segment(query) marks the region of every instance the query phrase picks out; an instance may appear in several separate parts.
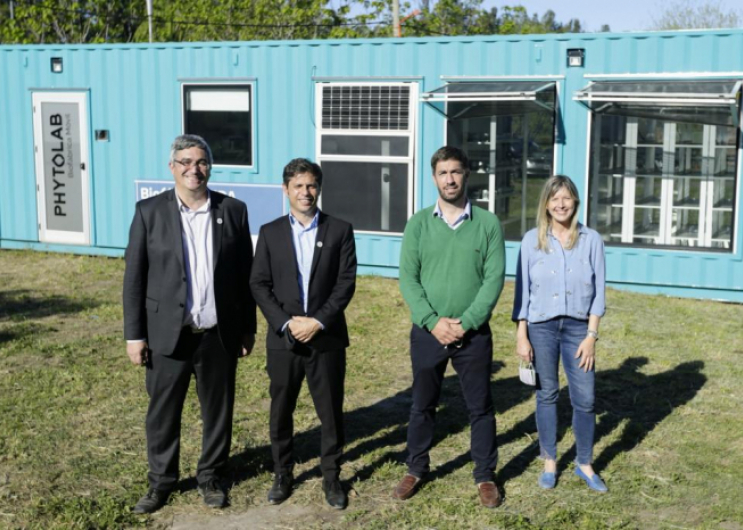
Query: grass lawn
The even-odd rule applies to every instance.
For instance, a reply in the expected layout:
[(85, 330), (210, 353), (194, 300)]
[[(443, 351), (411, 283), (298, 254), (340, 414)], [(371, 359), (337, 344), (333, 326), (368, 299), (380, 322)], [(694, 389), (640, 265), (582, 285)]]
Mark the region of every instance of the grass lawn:
[[(447, 372), (432, 457), (433, 471), (420, 492), (405, 504), (391, 500), (389, 492), (404, 472), (404, 443), (410, 399), (411, 374), (408, 352), (409, 316), (395, 280), (362, 277), (348, 314), (352, 345), (348, 352), (346, 413), (347, 429), (347, 461), (341, 478), (352, 487), (350, 507), (340, 514), (325, 509), (320, 488), (318, 423), (305, 388), (296, 413), (298, 486), (281, 511), (299, 514), (293, 524), (283, 522), (281, 528), (587, 528), (743, 528), (743, 487), (739, 475), (743, 467), (743, 306), (610, 291), (598, 349), (597, 397), (598, 410), (595, 466), (611, 490), (605, 495), (593, 493), (573, 474), (572, 434), (566, 387), (562, 396), (558, 487), (550, 492), (538, 489), (536, 482), (540, 471), (532, 392), (518, 381), (514, 345), (514, 327), (509, 320), (514, 286), (509, 281), (491, 322), (495, 339), (492, 391), (496, 403), (500, 452), (498, 478), (507, 493), (505, 505), (491, 512), (479, 507), (472, 479), (467, 415), (454, 372)], [(203, 507), (193, 478), (200, 448), (201, 429), (195, 392), (191, 390), (184, 414), (181, 461), (182, 485), (167, 507), (154, 517), (134, 517), (128, 510), (146, 489), (144, 417), (147, 404), (143, 370), (129, 364), (123, 343), (120, 295), (124, 261), (117, 259), (0, 250), (0, 528), (73, 528), (168, 527), (171, 522), (217, 515)], [(268, 437), (268, 380), (265, 371), (265, 322), (261, 318), (257, 350), (239, 366), (231, 478), (232, 505), (222, 517), (267, 513), (265, 495), (272, 479)]]

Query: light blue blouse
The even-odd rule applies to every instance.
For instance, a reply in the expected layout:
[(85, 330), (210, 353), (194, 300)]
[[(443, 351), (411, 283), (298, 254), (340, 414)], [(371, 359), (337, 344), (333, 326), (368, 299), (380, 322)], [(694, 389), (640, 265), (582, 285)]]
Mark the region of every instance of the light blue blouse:
[(526, 233), (522, 241), (517, 272), (514, 306), (512, 316), (513, 321), (526, 320), (531, 323), (543, 322), (561, 316), (565, 316), (586, 321), (591, 314), (601, 316), (605, 314), (605, 262), (604, 243), (599, 234), (594, 230), (579, 224), (579, 240), (572, 250), (563, 249), (559, 241), (548, 231), (549, 248), (547, 252), (537, 249), (537, 228), (533, 229)]

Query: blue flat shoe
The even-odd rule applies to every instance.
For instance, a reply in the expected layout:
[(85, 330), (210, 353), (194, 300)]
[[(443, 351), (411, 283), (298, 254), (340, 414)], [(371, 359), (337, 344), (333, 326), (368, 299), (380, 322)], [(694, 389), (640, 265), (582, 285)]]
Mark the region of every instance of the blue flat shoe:
[(577, 466), (575, 469), (575, 475), (584, 480), (590, 489), (599, 492), (607, 492), (608, 489), (598, 474), (594, 473), (594, 476), (589, 477)]
[(553, 489), (556, 484), (556, 474), (552, 472), (544, 472), (540, 474), (538, 480), (538, 484), (541, 488), (546, 489)]

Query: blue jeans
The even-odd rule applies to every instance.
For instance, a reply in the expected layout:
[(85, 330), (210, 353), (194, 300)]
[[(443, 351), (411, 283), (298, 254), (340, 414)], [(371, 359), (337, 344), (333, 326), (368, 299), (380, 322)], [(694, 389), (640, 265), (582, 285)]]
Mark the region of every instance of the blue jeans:
[(593, 369), (587, 372), (578, 367), (580, 359), (574, 358), (580, 344), (585, 339), (589, 322), (566, 317), (559, 317), (545, 322), (528, 324), (528, 334), (534, 354), (534, 363), (538, 378), (536, 397), (536, 417), (540, 446), (541, 457), (556, 460), (557, 414), (557, 405), (559, 393), (558, 369), (560, 356), (568, 380), (569, 392), (573, 412), (572, 423), (576, 444), (576, 463), (581, 464), (590, 464), (592, 460), (595, 427), (594, 394), (595, 373)]

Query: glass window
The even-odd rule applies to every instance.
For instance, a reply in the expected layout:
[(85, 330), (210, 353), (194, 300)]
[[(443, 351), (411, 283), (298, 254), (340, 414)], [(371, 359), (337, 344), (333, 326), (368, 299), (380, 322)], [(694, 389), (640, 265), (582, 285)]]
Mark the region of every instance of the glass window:
[(589, 191), (589, 225), (599, 231), (608, 242), (659, 246), (732, 249), (733, 213), (736, 182), (737, 152), (737, 129), (732, 125), (707, 124), (652, 118), (598, 114), (593, 115)]
[[(537, 205), (542, 186), (553, 172), (554, 118), (555, 96), (554, 83), (534, 82), (491, 82), (487, 83), (453, 83), (447, 86), (447, 99), (441, 108), (447, 117), (447, 144), (462, 148), (470, 159), (470, 173), (468, 185), (468, 195), (472, 203), (496, 214), (500, 220), (507, 240), (520, 240), (524, 233), (535, 226)], [(473, 96), (467, 102), (460, 99), (462, 94)], [(432, 94), (428, 100), (436, 101)]]
[(211, 147), (215, 165), (253, 166), (253, 149), (252, 112), (252, 85), (185, 85), (184, 90), (184, 133), (201, 135)]
[(355, 231), (397, 234), (401, 234), (412, 211), (413, 152), (415, 113), (416, 85), (405, 83), (320, 83), (318, 87), (318, 122), (320, 126), (320, 136), (318, 148), (318, 160), (322, 167), (324, 176), (321, 204), (324, 211), (352, 223)]
[(340, 218), (352, 221), (355, 231), (366, 231), (403, 233), (407, 219), (408, 173), (407, 163), (355, 162), (338, 162), (324, 161), (322, 165), (323, 173), (323, 186), (322, 193), (323, 209)]

